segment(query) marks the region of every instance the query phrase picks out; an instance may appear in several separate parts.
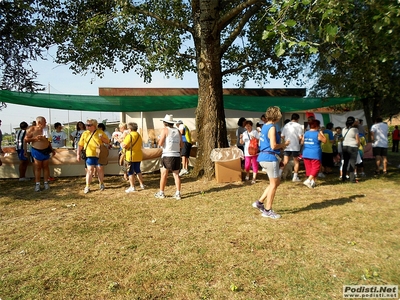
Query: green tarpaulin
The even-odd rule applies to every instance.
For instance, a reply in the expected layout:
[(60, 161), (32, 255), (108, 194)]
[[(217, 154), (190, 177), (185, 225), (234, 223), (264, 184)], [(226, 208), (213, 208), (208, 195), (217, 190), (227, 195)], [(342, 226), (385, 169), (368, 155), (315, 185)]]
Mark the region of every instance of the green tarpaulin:
[[(158, 96), (96, 96), (68, 95), (37, 93), (33, 93), (13, 92), (5, 90), (0, 90), (0, 101), (8, 103), (30, 106), (68, 110), (89, 111), (120, 112), (137, 112), (166, 111), (193, 108), (197, 108), (198, 96), (196, 95)], [(229, 109), (247, 111), (256, 111), (261, 112), (266, 110), (270, 106), (279, 106), (283, 112), (303, 111), (345, 103), (356, 100), (358, 98), (351, 97), (329, 98), (280, 97), (260, 96), (224, 95), (224, 105), (225, 109)]]

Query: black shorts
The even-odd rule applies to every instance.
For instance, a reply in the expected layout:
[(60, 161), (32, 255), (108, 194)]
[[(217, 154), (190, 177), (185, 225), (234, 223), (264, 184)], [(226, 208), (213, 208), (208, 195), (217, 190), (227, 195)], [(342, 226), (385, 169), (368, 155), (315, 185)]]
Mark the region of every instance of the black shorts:
[(388, 148), (378, 147), (373, 147), (373, 154), (374, 158), (376, 156), (385, 156), (385, 157), (387, 156)]
[(300, 151), (285, 151), (283, 152), (284, 156), (288, 156), (291, 157), (289, 156), (298, 157), (300, 155)]
[(184, 145), (182, 149), (181, 150), (181, 156), (184, 156), (188, 158), (190, 155), (191, 150), (192, 146), (192, 144), (187, 142), (183, 142)]
[(181, 166), (181, 161), (180, 157), (163, 157), (162, 160), (162, 166), (166, 169), (170, 171), (179, 171)]
[(333, 153), (326, 153), (322, 152), (322, 159), (321, 163), (323, 167), (333, 168), (334, 166), (333, 157), (334, 157)]

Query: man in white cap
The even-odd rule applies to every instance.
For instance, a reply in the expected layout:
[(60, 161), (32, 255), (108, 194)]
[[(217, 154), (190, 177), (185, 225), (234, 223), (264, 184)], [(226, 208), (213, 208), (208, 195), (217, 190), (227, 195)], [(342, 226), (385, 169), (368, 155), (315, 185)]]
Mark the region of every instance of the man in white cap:
[(181, 120), (177, 120), (176, 126), (179, 130), (181, 134), (183, 143), (183, 146), (181, 150), (182, 166), (182, 168), (179, 174), (180, 177), (189, 173), (188, 168), (190, 154), (192, 146), (191, 134), (189, 129)]
[(174, 198), (181, 201), (181, 183), (179, 175), (180, 166), (181, 162), (180, 157), (180, 150), (183, 145), (181, 134), (177, 128), (173, 125), (177, 122), (173, 120), (173, 115), (166, 114), (163, 120), (164, 128), (162, 129), (158, 143), (159, 146), (163, 148), (162, 158), (161, 156), (162, 163), (160, 183), (160, 191), (155, 194), (155, 198), (165, 198), (164, 190), (167, 182), (168, 172), (172, 171), (175, 183), (176, 188), (176, 192)]

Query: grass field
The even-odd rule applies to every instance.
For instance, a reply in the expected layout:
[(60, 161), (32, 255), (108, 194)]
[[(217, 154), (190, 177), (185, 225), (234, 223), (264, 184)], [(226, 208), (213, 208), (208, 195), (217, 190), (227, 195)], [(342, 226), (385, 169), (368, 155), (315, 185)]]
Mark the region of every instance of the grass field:
[[(132, 194), (126, 194), (127, 183), (120, 177), (105, 177), (106, 191), (99, 192), (96, 180), (89, 195), (83, 194), (84, 178), (58, 178), (49, 191), (33, 192), (33, 183), (7, 179), (0, 180), (0, 299), (277, 299), (342, 299), (342, 285), (354, 284), (371, 285), (398, 285), (400, 281), (400, 227), (399, 208), (400, 154), (389, 156), (389, 175), (373, 179), (373, 161), (366, 162), (367, 177), (358, 184), (341, 184), (338, 179), (338, 172), (319, 181), (319, 186), (312, 191), (300, 183), (285, 182), (279, 187), (273, 209), (282, 215), (280, 220), (264, 219), (251, 205), (263, 191), (268, 182), (265, 174), (261, 174), (255, 186), (248, 183), (221, 184), (184, 177), (181, 202), (172, 198), (156, 199), (152, 196), (158, 190), (159, 174), (145, 174), (144, 179), (148, 189)], [(173, 180), (170, 174), (166, 194), (172, 196), (174, 192)]]

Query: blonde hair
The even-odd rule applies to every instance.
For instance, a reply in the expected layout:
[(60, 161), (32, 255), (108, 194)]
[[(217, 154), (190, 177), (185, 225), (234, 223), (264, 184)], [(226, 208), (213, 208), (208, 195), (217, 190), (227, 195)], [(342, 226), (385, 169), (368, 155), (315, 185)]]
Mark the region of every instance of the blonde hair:
[(266, 111), (265, 118), (266, 116), (267, 121), (270, 121), (274, 122), (278, 120), (282, 117), (282, 114), (279, 107), (275, 106), (270, 106)]
[(126, 130), (127, 128), (127, 124), (125, 123), (120, 123), (119, 126), (120, 130), (121, 128)]
[(87, 123), (89, 123), (93, 124), (93, 125), (95, 128), (96, 129), (98, 125), (98, 123), (96, 119), (87, 119)]

